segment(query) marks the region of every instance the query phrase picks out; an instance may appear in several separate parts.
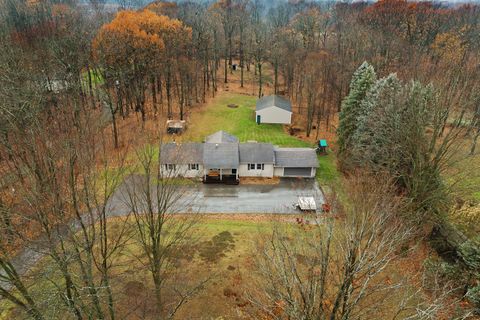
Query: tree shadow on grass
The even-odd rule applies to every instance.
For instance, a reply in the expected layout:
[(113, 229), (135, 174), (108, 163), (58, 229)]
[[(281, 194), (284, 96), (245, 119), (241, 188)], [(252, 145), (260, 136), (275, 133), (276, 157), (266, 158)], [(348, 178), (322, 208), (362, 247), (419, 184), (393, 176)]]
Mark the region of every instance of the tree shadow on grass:
[(224, 231), (214, 236), (211, 240), (200, 243), (199, 252), (200, 257), (204, 262), (211, 263), (216, 263), (222, 258), (226, 256), (226, 253), (234, 249), (235, 247), (235, 241), (233, 236), (229, 231)]

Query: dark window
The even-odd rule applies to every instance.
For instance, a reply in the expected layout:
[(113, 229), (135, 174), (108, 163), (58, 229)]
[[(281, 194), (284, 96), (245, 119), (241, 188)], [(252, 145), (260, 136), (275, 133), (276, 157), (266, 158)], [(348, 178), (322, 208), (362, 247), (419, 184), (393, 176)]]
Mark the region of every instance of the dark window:
[(175, 166), (176, 168), (175, 164), (167, 164), (165, 165), (167, 170), (175, 170)]
[(189, 164), (188, 167), (189, 170), (199, 170), (199, 164)]
[(256, 167), (257, 170), (264, 170), (264, 164), (257, 164)]
[(235, 174), (236, 176), (237, 170), (238, 169), (232, 169), (231, 173), (232, 171), (232, 174)]
[(255, 170), (255, 164), (248, 164), (248, 170)]

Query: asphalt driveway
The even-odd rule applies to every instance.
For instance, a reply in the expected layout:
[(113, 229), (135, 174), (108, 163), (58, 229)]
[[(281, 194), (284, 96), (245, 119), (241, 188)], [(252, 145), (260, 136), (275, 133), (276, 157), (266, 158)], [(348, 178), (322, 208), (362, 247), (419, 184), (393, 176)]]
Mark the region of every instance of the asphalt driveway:
[[(236, 186), (226, 185), (206, 185), (200, 183), (186, 187), (185, 200), (185, 208), (180, 212), (223, 213), (233, 214), (238, 213), (275, 213), (290, 214), (299, 212), (294, 206), (298, 196), (314, 196), (318, 207), (324, 202), (324, 197), (315, 179), (282, 179), (278, 185), (240, 185)], [(141, 188), (143, 176), (133, 175), (126, 178), (107, 204), (107, 215), (112, 216), (118, 216), (127, 215), (130, 211), (128, 204), (128, 190), (136, 186)], [(45, 255), (45, 244), (41, 236), (37, 241), (20, 252), (12, 261), (19, 274), (23, 274), (29, 270)], [(0, 280), (0, 287), (7, 290), (11, 288), (10, 284), (6, 284)], [(61, 228), (56, 231), (61, 235), (65, 233), (65, 229)], [(78, 222), (72, 222), (73, 228), (78, 228)], [(88, 217), (84, 215), (85, 222), (89, 223)]]
[[(220, 213), (226, 213), (230, 214), (239, 213), (279, 213), (286, 214), (300, 212), (294, 207), (298, 200), (298, 196), (314, 196), (318, 207), (324, 202), (324, 196), (315, 179), (302, 179), (286, 178), (281, 180), (279, 184), (273, 185), (240, 185), (204, 184), (199, 183), (192, 186), (186, 187), (185, 198), (183, 212)], [(129, 210), (126, 204), (125, 189), (127, 187), (131, 187), (139, 177), (130, 176), (124, 182), (125, 188), (121, 186), (109, 205), (108, 211), (110, 215), (125, 215)]]

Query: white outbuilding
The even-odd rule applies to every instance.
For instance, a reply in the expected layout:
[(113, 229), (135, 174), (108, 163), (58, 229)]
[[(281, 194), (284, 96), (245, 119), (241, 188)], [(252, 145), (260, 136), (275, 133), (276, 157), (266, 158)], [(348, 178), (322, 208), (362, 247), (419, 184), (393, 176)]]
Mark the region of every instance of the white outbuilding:
[(278, 124), (291, 124), (292, 110), (291, 103), (287, 100), (277, 95), (272, 95), (263, 97), (257, 101), (256, 106), (256, 120), (257, 124), (265, 123)]

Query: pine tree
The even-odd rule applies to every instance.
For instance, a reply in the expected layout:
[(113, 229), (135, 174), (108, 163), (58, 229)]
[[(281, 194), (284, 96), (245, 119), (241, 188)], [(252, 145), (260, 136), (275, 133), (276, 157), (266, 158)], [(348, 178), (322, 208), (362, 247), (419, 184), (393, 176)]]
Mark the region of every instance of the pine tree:
[(352, 138), (357, 129), (358, 121), (358, 116), (362, 113), (360, 109), (362, 102), (371, 86), (376, 82), (376, 76), (374, 68), (368, 62), (363, 62), (361, 66), (354, 72), (350, 85), (350, 89), (349, 93), (342, 103), (342, 107), (339, 117), (339, 126), (337, 130), (339, 151), (340, 158), (345, 161), (346, 155), (346, 151), (352, 147)]
[(381, 134), (382, 129), (385, 106), (392, 105), (398, 95), (402, 90), (402, 84), (396, 74), (391, 74), (386, 77), (377, 80), (373, 86), (369, 89), (358, 110), (357, 127), (351, 139), (353, 151), (351, 153), (355, 162), (359, 165), (365, 165), (376, 161), (376, 158), (382, 148), (382, 140), (386, 137)]

